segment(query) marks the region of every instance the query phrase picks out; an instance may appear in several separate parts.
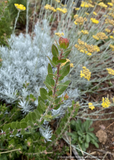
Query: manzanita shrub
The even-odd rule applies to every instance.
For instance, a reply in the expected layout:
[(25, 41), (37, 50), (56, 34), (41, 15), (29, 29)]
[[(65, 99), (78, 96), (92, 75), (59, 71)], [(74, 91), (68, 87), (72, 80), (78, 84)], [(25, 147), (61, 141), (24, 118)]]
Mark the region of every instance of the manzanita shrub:
[[(47, 56), (50, 62), (48, 65), (48, 73), (44, 82), (44, 83), (46, 87), (44, 88), (40, 88), (40, 95), (38, 98), (38, 105), (36, 109), (30, 112), (23, 118), (19, 121), (18, 119), (10, 123), (6, 122), (1, 127), (0, 139), (4, 144), (8, 150), (8, 151), (1, 152), (1, 156), (7, 153), (9, 159), (13, 159), (16, 156), (20, 154), (21, 155), (26, 155), (26, 157), (42, 158), (47, 159), (47, 153), (52, 154), (52, 146), (62, 137), (68, 126), (71, 118), (75, 117), (79, 109), (79, 104), (74, 101), (72, 101), (72, 106), (68, 106), (67, 110), (63, 116), (58, 115), (60, 114), (53, 115), (52, 113), (53, 109), (55, 110), (59, 109), (61, 105), (65, 103), (65, 100), (69, 99), (68, 94), (65, 94), (65, 96), (62, 96), (63, 93), (67, 88), (70, 82), (69, 80), (66, 81), (62, 83), (62, 81), (69, 72), (70, 70), (70, 62), (66, 59), (70, 53), (72, 47), (68, 47), (69, 45), (69, 40), (65, 38), (60, 37), (59, 41), (59, 45), (56, 41), (56, 43), (52, 45), (52, 60), (51, 58)], [(59, 117), (59, 121), (56, 126), (51, 124), (51, 128), (46, 128), (46, 123), (50, 125), (56, 117)], [(4, 111), (5, 113), (6, 109), (4, 106)], [(56, 67), (55, 71), (52, 70)]]

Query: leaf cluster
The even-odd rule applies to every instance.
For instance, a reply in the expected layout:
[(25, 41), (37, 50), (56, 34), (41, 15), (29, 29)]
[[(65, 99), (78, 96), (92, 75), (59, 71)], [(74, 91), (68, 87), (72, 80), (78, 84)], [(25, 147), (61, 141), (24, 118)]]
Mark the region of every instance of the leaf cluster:
[(69, 137), (70, 135), (72, 139), (72, 144), (79, 145), (77, 146), (83, 150), (83, 151), (87, 151), (86, 150), (89, 146), (90, 143), (94, 145), (98, 148), (99, 147), (98, 142), (98, 140), (94, 133), (91, 132), (95, 129), (93, 128), (91, 128), (92, 122), (91, 120), (87, 120), (83, 122), (79, 119), (77, 121), (73, 120), (71, 122), (71, 128), (73, 132), (72, 133), (68, 133)]

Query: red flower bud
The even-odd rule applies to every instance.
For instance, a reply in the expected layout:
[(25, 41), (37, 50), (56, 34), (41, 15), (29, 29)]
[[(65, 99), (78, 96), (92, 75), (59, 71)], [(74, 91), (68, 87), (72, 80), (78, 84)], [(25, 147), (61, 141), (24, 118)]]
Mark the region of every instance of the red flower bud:
[(69, 44), (69, 40), (66, 38), (60, 37), (59, 40), (60, 47), (64, 49), (68, 48)]

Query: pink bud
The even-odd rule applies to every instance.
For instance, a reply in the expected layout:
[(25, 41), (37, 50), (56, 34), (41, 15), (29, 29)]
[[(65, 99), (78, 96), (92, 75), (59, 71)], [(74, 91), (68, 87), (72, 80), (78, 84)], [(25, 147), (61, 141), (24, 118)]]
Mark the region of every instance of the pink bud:
[(59, 40), (60, 47), (64, 49), (68, 48), (69, 44), (69, 40), (66, 38), (60, 37)]

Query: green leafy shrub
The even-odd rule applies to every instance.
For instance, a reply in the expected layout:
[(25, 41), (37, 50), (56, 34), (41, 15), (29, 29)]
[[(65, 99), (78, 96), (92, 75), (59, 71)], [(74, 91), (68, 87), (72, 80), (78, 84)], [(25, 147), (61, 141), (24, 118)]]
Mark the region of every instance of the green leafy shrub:
[[(38, 98), (38, 104), (37, 108), (33, 111), (29, 111), (29, 113), (25, 116), (21, 117), (17, 117), (17, 119), (13, 119), (12, 121), (8, 120), (4, 123), (2, 122), (1, 130), (0, 137), (1, 142), (4, 143), (6, 148), (10, 149), (10, 150), (6, 152), (2, 152), (2, 154), (8, 153), (9, 159), (11, 159), (15, 157), (15, 153), (16, 153), (18, 157), (20, 154), (25, 155), (28, 157), (33, 157), (33, 153), (37, 159), (39, 158), (46, 159), (46, 153), (48, 152), (52, 152), (52, 147), (58, 140), (62, 138), (62, 136), (67, 129), (67, 127), (70, 123), (70, 119), (75, 117), (76, 116), (79, 109), (79, 104), (72, 101), (72, 105), (71, 106), (66, 108), (66, 110), (62, 114), (58, 112), (58, 108), (59, 110), (62, 104), (63, 105), (68, 98), (68, 96), (67, 95), (63, 96), (63, 93), (67, 88), (70, 82), (69, 80), (68, 80), (63, 83), (62, 81), (69, 72), (70, 70), (70, 62), (66, 60), (71, 51), (71, 45), (69, 48), (69, 40), (65, 38), (63, 38), (59, 40), (59, 44), (56, 44), (58, 43), (52, 45), (52, 60), (51, 58), (47, 56), (50, 62), (48, 65), (48, 74), (45, 79), (44, 84), (47, 86), (44, 88), (40, 88), (40, 95)], [(50, 128), (50, 124), (55, 118), (59, 118), (60, 120), (53, 134), (53, 130)], [(31, 94), (30, 97), (27, 97), (29, 102), (29, 99), (32, 99), (34, 102), (34, 95)], [(6, 111), (6, 107), (2, 107), (4, 108), (0, 108), (5, 112)], [(57, 68), (54, 72), (53, 68)], [(55, 113), (53, 113), (53, 110), (55, 110)]]
[(0, 3), (0, 45), (7, 45), (7, 38), (9, 38), (12, 32), (11, 23), (12, 22), (11, 19), (9, 11), (6, 4), (4, 3)]
[(86, 151), (86, 150), (89, 146), (90, 143), (95, 145), (98, 148), (99, 147), (98, 142), (98, 140), (94, 133), (91, 132), (95, 129), (94, 128), (90, 128), (92, 124), (92, 121), (91, 120), (87, 120), (84, 122), (83, 122), (79, 119), (76, 121), (72, 120), (71, 123), (71, 128), (73, 131), (72, 133), (68, 133), (69, 137), (70, 135), (72, 140), (72, 144), (74, 144), (79, 145), (77, 146), (83, 150), (81, 151)]

